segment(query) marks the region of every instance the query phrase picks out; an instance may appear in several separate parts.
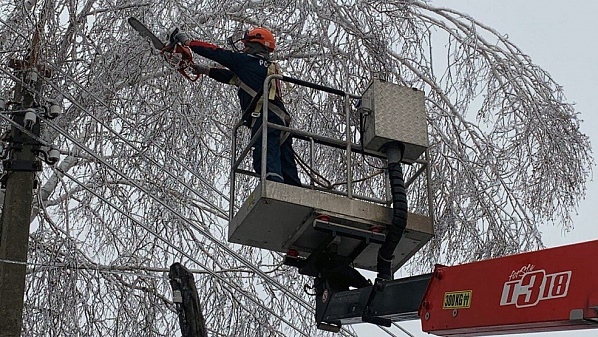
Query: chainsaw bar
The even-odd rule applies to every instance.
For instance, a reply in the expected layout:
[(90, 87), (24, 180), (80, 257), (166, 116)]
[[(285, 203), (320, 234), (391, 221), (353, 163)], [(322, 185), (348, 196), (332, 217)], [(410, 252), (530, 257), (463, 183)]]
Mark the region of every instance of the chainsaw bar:
[[(191, 51), (188, 46), (184, 46), (180, 44), (167, 45), (158, 38), (142, 23), (134, 17), (130, 17), (127, 22), (143, 37), (150, 40), (154, 48), (158, 49), (166, 61), (175, 67), (180, 74), (189, 80), (193, 82), (197, 81), (200, 77), (201, 73), (193, 62), (193, 56)], [(173, 64), (173, 57), (176, 53), (179, 56)], [(167, 58), (164, 54), (166, 51), (171, 56)], [(173, 34), (174, 34), (179, 30), (177, 29)]]
[(167, 45), (157, 37), (142, 23), (134, 17), (129, 17), (128, 22), (141, 36), (150, 40), (152, 44), (156, 49), (161, 50)]

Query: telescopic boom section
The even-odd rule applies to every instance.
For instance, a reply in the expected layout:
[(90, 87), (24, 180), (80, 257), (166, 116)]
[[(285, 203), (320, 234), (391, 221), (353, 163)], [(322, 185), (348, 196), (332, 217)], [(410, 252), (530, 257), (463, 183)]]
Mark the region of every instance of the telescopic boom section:
[(475, 336), (598, 328), (598, 275), (594, 255), (598, 250), (598, 240), (504, 257), (450, 267), (436, 266), (420, 307), (419, 312), (423, 331), (441, 336)]

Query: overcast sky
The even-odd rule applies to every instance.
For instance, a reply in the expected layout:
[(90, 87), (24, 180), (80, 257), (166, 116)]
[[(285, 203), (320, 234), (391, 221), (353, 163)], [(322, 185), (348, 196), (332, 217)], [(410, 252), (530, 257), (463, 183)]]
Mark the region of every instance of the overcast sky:
[[(566, 1), (550, 0), (440, 0), (430, 2), (435, 6), (452, 8), (471, 16), (504, 34), (524, 52), (530, 56), (535, 64), (548, 71), (556, 82), (563, 86), (568, 100), (574, 103), (583, 120), (582, 131), (590, 137), (595, 156), (598, 146), (598, 48), (596, 44), (598, 31), (598, 1), (580, 0), (570, 0)], [(598, 183), (592, 181), (587, 184), (587, 196), (578, 209), (579, 214), (574, 220), (575, 229), (568, 233), (563, 233), (558, 229), (549, 225), (540, 227), (546, 246), (551, 247), (598, 239), (598, 228), (594, 222), (598, 217)], [(598, 336), (598, 329), (517, 335), (508, 335), (515, 337), (552, 337), (575, 336), (583, 337)], [(385, 332), (374, 327), (368, 328), (355, 326), (359, 336), (389, 336)], [(414, 336), (432, 336), (422, 332), (419, 321), (400, 323)], [(394, 327), (391, 331), (398, 336), (408, 336)]]

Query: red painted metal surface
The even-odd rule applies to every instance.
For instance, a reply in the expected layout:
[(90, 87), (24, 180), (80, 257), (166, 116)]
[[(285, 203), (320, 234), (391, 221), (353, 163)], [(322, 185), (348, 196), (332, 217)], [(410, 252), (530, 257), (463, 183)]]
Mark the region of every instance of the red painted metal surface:
[(437, 265), (419, 310), (423, 331), (442, 336), (481, 336), (485, 335), (598, 328), (598, 241), (592, 241), (450, 267)]

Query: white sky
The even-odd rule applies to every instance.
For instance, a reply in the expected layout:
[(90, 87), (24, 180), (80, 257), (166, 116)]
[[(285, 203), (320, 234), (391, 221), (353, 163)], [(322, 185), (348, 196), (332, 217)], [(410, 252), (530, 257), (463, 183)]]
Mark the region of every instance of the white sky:
[[(535, 64), (548, 71), (556, 82), (563, 86), (568, 100), (576, 104), (576, 108), (584, 121), (581, 130), (590, 137), (596, 158), (598, 149), (598, 71), (598, 18), (598, 1), (582, 0), (445, 0), (430, 1), (433, 6), (452, 8), (471, 16), (504, 34), (524, 52), (530, 56)], [(598, 182), (590, 181), (587, 185), (587, 196), (578, 209), (578, 215), (574, 220), (575, 229), (569, 233), (563, 233), (558, 229), (549, 225), (540, 227), (546, 247), (551, 247), (598, 239), (598, 229), (593, 222), (598, 216)], [(598, 329), (559, 332), (509, 335), (515, 337), (554, 337), (575, 336), (583, 337), (598, 336)], [(364, 324), (354, 326), (359, 336), (390, 336), (380, 329)], [(419, 320), (399, 324), (415, 336), (432, 336), (422, 332)], [(408, 336), (398, 329), (392, 327), (391, 331), (398, 336)]]

